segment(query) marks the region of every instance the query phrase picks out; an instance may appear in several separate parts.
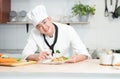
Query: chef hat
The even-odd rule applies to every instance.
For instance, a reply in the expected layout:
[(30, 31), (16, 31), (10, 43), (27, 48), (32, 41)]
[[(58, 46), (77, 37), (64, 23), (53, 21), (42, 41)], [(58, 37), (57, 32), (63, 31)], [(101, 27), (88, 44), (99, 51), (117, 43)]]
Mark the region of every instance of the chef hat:
[(37, 6), (34, 8), (34, 9), (27, 13), (27, 17), (31, 20), (34, 26), (35, 26), (40, 22), (49, 16), (47, 15), (49, 14), (47, 14), (45, 6), (41, 5)]

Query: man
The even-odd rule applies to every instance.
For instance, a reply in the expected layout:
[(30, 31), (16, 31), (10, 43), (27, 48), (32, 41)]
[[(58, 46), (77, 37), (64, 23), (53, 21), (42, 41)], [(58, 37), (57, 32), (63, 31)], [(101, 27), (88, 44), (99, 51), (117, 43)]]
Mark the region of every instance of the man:
[[(73, 63), (85, 60), (89, 58), (90, 58), (90, 56), (85, 46), (80, 39), (78, 35), (72, 27), (65, 24), (62, 24), (53, 22), (51, 17), (47, 14), (45, 6), (41, 5), (40, 5), (36, 7), (31, 11), (27, 14), (27, 16), (32, 22), (34, 26), (34, 27), (31, 32), (30, 36), (28, 40), (28, 42), (24, 49), (22, 54), (23, 54), (24, 59), (29, 60), (31, 60), (40, 61), (48, 58), (48, 55), (52, 55), (57, 51), (55, 50), (59, 50), (61, 55), (68, 57), (70, 59), (65, 62), (72, 63)], [(39, 54), (35, 54), (36, 51), (39, 51)]]

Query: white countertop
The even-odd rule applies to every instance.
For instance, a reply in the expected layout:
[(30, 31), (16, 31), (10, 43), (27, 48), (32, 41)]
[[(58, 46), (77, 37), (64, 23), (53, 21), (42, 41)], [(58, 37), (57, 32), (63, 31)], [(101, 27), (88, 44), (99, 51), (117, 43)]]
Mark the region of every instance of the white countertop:
[[(85, 75), (85, 77), (89, 75), (89, 77), (92, 73), (92, 76), (97, 75), (99, 75), (100, 77), (100, 75), (105, 77), (105, 76), (109, 77), (107, 76), (111, 77), (109, 76), (116, 77), (120, 77), (120, 70), (117, 69), (111, 66), (105, 66), (99, 65), (99, 60), (95, 59), (90, 59), (92, 60), (88, 60), (81, 62), (77, 63), (73, 63), (67, 64), (69, 63), (58, 65), (53, 65), (43, 64), (39, 63), (30, 65), (23, 66), (13, 67), (8, 67), (0, 66), (0, 74), (4, 75), (4, 73), (22, 73), (20, 72), (28, 74), (29, 72), (29, 74), (34, 73), (35, 75), (38, 74), (46, 75), (46, 74), (50, 75), (50, 74), (54, 75), (52, 74), (56, 74), (58, 73), (59, 75), (66, 74), (66, 75), (69, 74), (69, 75), (72, 74), (76, 74), (76, 76), (81, 76)], [(79, 75), (82, 74), (84, 75)], [(86, 77), (85, 79), (87, 79)]]
[(87, 60), (82, 62), (76, 63), (72, 63), (68, 64), (68, 63), (57, 65), (52, 65), (39, 63), (35, 64), (28, 65), (15, 67), (10, 67), (0, 66), (0, 72), (58, 72), (73, 73), (119, 73), (120, 75), (120, 70), (118, 70), (114, 68), (111, 66), (103, 66), (99, 64), (99, 60), (95, 59), (90, 59), (92, 60)]

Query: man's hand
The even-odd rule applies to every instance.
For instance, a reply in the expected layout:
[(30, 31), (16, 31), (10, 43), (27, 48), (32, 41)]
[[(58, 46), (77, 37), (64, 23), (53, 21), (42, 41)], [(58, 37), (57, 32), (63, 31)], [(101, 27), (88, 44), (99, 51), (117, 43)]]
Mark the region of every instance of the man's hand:
[(38, 54), (29, 55), (26, 59), (27, 60), (40, 61), (41, 61), (48, 58), (50, 55), (50, 53), (46, 52), (41, 52)]
[(87, 59), (89, 57), (85, 55), (79, 55), (75, 54), (71, 56), (70, 59), (69, 59), (65, 62), (69, 63), (73, 63), (82, 61)]
[(38, 57), (39, 60), (43, 60), (49, 58), (50, 54), (51, 53), (45, 52), (41, 52), (38, 56)]

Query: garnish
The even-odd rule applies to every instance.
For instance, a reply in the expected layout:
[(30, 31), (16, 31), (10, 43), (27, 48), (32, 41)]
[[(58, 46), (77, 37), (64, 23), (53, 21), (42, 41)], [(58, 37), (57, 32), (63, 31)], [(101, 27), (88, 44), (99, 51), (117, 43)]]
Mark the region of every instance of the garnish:
[(21, 60), (21, 58), (17, 58), (17, 61), (20, 62)]
[(56, 53), (60, 53), (60, 51), (58, 50), (56, 50)]
[(70, 58), (66, 57), (62, 57), (65, 59), (63, 60), (68, 60)]
[(7, 58), (9, 56), (5, 55), (0, 56), (3, 58)]

